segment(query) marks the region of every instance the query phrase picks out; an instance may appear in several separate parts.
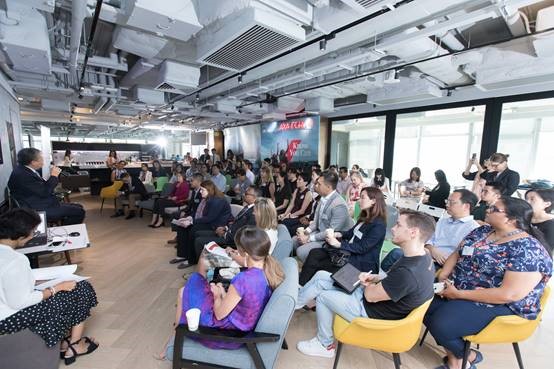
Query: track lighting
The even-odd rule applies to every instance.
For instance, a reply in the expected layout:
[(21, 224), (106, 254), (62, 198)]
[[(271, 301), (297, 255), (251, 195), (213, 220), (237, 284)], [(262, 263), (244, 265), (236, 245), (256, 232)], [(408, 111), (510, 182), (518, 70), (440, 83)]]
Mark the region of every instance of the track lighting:
[(241, 84), (243, 80), (243, 75), (241, 72), (238, 76), (238, 83)]
[(319, 48), (321, 52), (322, 50), (322, 52), (326, 50), (327, 40), (324, 38), (319, 41)]

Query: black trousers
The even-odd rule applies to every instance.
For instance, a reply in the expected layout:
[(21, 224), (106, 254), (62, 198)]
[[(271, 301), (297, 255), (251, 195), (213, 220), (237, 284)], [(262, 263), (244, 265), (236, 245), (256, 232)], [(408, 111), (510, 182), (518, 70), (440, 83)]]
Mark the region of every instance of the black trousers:
[(160, 198), (155, 201), (153, 209), (153, 213), (163, 217), (164, 215), (165, 217), (165, 209), (169, 207), (175, 207), (179, 205), (174, 201), (169, 199), (164, 198)]
[(213, 231), (211, 226), (207, 224), (196, 224), (187, 228), (177, 227), (177, 257), (183, 258), (187, 259), (190, 265), (197, 264), (200, 254), (197, 254), (194, 245), (194, 241), (199, 231)]
[(63, 225), (81, 224), (84, 220), (86, 213), (82, 205), (75, 203), (61, 203), (59, 207), (49, 208), (45, 209), (48, 222), (62, 221)]
[(326, 249), (321, 248), (317, 248), (311, 250), (304, 264), (303, 264), (301, 272), (299, 276), (299, 282), (302, 286), (306, 284), (318, 271), (323, 270), (333, 273), (339, 270), (341, 267), (334, 266), (331, 262), (329, 255)]
[(292, 238), (293, 237), (297, 234), (296, 233), (297, 228), (302, 226), (302, 223), (300, 222), (300, 218), (286, 218), (281, 221), (282, 224), (285, 225), (289, 232)]

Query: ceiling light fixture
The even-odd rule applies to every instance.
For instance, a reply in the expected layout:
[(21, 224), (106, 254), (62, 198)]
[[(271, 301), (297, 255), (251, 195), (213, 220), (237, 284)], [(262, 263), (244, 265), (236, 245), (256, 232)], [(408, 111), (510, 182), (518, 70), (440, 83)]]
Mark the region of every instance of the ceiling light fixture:
[(319, 48), (321, 52), (322, 50), (322, 52), (326, 50), (327, 42), (328, 41), (324, 38), (319, 41)]
[(242, 84), (243, 80), (243, 73), (240, 73), (238, 76), (238, 83), (241, 84)]
[(196, 93), (196, 99), (195, 97), (196, 101), (198, 101), (200, 100), (200, 94), (198, 93)]

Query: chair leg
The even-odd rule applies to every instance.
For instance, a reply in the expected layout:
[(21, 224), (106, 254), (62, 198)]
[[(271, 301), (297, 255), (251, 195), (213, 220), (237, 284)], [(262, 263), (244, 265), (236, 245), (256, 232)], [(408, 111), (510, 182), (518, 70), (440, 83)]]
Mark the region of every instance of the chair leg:
[(524, 369), (523, 361), (521, 355), (521, 354), (518, 343), (517, 342), (513, 342), (515, 343), (512, 343), (513, 347), (518, 363), (519, 369)]
[(344, 345), (340, 342), (338, 342), (333, 368), (333, 369), (337, 369), (338, 365), (338, 364), (342, 350), (343, 346)]
[(399, 353), (393, 353), (393, 359), (395, 367), (395, 369), (400, 369), (401, 367), (401, 362), (400, 358)]
[(420, 338), (419, 346), (422, 346), (429, 331), (429, 330), (430, 329), (426, 328), (421, 339)]
[(100, 211), (101, 215), (102, 213), (102, 212), (104, 204), (105, 199), (103, 197), (102, 200)]
[(72, 264), (71, 259), (70, 252), (68, 251), (66, 251), (64, 252), (66, 260), (68, 265)]
[(282, 345), (282, 349), (284, 350), (288, 350), (288, 345), (286, 339), (283, 339)]
[(471, 344), (469, 341), (465, 341), (464, 344), (464, 353), (462, 365), (462, 368), (466, 368), (470, 351), (470, 348)]

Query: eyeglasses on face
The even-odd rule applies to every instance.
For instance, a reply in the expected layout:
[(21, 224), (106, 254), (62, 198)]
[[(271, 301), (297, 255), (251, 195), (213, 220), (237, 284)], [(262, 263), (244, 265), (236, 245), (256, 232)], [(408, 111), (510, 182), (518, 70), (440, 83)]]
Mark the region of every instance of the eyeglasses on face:
[(492, 205), (486, 210), (490, 213), (504, 213), (507, 212), (503, 209), (500, 209), (496, 206), (494, 205)]

